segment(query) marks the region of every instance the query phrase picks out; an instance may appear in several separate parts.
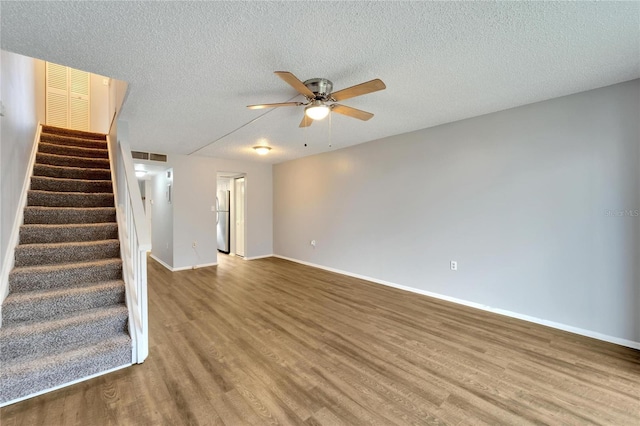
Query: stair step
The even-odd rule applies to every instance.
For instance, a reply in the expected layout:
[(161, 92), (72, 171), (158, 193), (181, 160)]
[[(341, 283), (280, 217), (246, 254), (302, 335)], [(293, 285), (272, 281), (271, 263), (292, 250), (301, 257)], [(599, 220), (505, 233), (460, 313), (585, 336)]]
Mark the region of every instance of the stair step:
[(119, 240), (115, 239), (106, 240), (79, 242), (48, 243), (44, 244), (21, 244), (16, 247), (15, 252), (15, 267), (39, 265), (48, 265), (58, 263), (65, 263), (112, 258), (120, 256), (120, 245)]
[(128, 311), (126, 305), (123, 304), (75, 312), (69, 315), (57, 318), (44, 322), (26, 322), (0, 328), (0, 362), (8, 362), (19, 357), (32, 358), (36, 356), (43, 357), (60, 351), (64, 348), (80, 344), (89, 345), (126, 332), (127, 326)]
[(36, 163), (39, 164), (55, 165), (60, 166), (84, 168), (94, 168), (109, 169), (109, 160), (102, 158), (90, 158), (60, 155), (37, 152), (36, 157)]
[(122, 262), (120, 258), (112, 258), (93, 261), (51, 265), (16, 267), (9, 273), (9, 284), (10, 292), (24, 292), (66, 287), (77, 287), (91, 283), (122, 279)]
[(67, 192), (98, 193), (112, 193), (112, 185), (110, 180), (94, 180), (74, 179), (36, 176), (31, 177), (31, 190)]
[(2, 309), (2, 327), (25, 321), (40, 321), (67, 315), (77, 311), (120, 304), (125, 302), (125, 283), (121, 280), (115, 280), (88, 284), (80, 287), (43, 290), (9, 294), (4, 301)]
[(40, 358), (20, 360), (0, 364), (0, 403), (11, 401), (34, 393), (43, 391), (63, 384), (118, 367), (132, 364), (131, 351), (131, 339), (125, 332), (115, 337), (86, 346), (79, 347), (65, 352)]
[(44, 142), (52, 144), (61, 145), (83, 147), (89, 148), (104, 149), (108, 149), (107, 146), (106, 140), (98, 140), (92, 139), (80, 138), (69, 136), (46, 133), (41, 133), (40, 142)]
[(20, 244), (56, 243), (61, 242), (85, 241), (114, 239), (118, 239), (118, 229), (116, 223), (90, 223), (88, 224), (73, 224), (69, 225), (63, 224), (38, 224), (22, 225), (20, 229)]
[(38, 145), (38, 152), (43, 153), (60, 155), (65, 156), (92, 158), (99, 158), (108, 159), (108, 150), (104, 149), (100, 149), (74, 146), (51, 144), (41, 141)]
[(111, 174), (109, 169), (97, 168), (86, 168), (74, 167), (60, 166), (45, 164), (35, 164), (33, 176), (42, 176), (58, 178), (79, 179), (102, 180), (111, 180)]
[(97, 223), (116, 222), (116, 207), (77, 208), (73, 207), (55, 207), (27, 206), (24, 211), (24, 224), (72, 224)]
[(112, 193), (88, 193), (66, 192), (54, 192), (50, 191), (28, 190), (27, 205), (32, 206), (65, 207), (114, 207), (114, 198)]
[(68, 136), (77, 138), (99, 140), (106, 141), (106, 136), (105, 134), (76, 130), (69, 129), (56, 127), (55, 126), (43, 125), (42, 130), (42, 134), (51, 134), (64, 136)]

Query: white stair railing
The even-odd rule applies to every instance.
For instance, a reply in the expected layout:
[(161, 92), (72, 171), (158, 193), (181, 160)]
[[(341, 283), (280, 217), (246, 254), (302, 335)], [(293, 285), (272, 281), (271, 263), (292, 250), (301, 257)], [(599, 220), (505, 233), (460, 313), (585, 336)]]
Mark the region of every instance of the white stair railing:
[(112, 174), (113, 187), (119, 236), (121, 244), (121, 255), (123, 262), (123, 278), (126, 288), (126, 301), (129, 312), (129, 328), (132, 340), (132, 362), (137, 363), (142, 363), (148, 355), (149, 346), (148, 340), (147, 267), (147, 253), (151, 248), (151, 244), (148, 225), (145, 215), (140, 191), (134, 169), (130, 148), (127, 142), (117, 140), (114, 128), (107, 137)]

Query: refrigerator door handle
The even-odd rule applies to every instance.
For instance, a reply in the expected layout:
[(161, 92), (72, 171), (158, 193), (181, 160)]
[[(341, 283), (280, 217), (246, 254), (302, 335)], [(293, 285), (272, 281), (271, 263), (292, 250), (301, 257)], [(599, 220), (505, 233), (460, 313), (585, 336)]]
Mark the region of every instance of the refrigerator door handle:
[(216, 224), (219, 224), (219, 200), (217, 196), (216, 197)]

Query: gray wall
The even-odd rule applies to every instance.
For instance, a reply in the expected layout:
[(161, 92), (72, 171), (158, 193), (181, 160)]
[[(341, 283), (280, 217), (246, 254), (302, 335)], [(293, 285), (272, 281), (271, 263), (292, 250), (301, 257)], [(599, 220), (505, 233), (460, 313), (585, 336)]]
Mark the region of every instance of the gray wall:
[(152, 245), (152, 254), (163, 262), (172, 267), (174, 262), (173, 251), (174, 212), (173, 204), (169, 202), (167, 197), (168, 185), (173, 185), (173, 170), (169, 169), (171, 173), (172, 178), (168, 178), (167, 171), (158, 174), (153, 177), (151, 183), (153, 193), (149, 194), (152, 212), (152, 227), (151, 231)]
[[(280, 255), (365, 276), (619, 338), (640, 342), (640, 217), (626, 211), (640, 209), (640, 79), (621, 84), (512, 109), (280, 164), (274, 167), (274, 253)], [(458, 260), (458, 272), (449, 270), (449, 260)], [(318, 241), (314, 250), (309, 243), (312, 238)]]
[(5, 116), (0, 119), (0, 182), (1, 190), (0, 213), (0, 261), (4, 260), (8, 247), (14, 221), (19, 209), (18, 205), (25, 177), (28, 172), (27, 168), (36, 130), (38, 120), (44, 121), (43, 94), (36, 91), (36, 86), (42, 87), (44, 83), (38, 80), (42, 76), (40, 72), (44, 67), (44, 62), (2, 50), (0, 65), (0, 98), (5, 108)]

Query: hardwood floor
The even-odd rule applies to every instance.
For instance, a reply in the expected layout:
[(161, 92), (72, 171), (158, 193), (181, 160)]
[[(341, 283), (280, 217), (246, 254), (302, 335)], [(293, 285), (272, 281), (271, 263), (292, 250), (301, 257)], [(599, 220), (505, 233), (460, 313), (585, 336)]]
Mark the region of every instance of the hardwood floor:
[(273, 258), (250, 261), (220, 255), (220, 266), (173, 273), (149, 260), (150, 357), (142, 364), (1, 409), (1, 425), (171, 425), (194, 424), (256, 425), (269, 424), (342, 425), (372, 424), (389, 425), (422, 424), (579, 424), (640, 425), (640, 352), (571, 334)]

